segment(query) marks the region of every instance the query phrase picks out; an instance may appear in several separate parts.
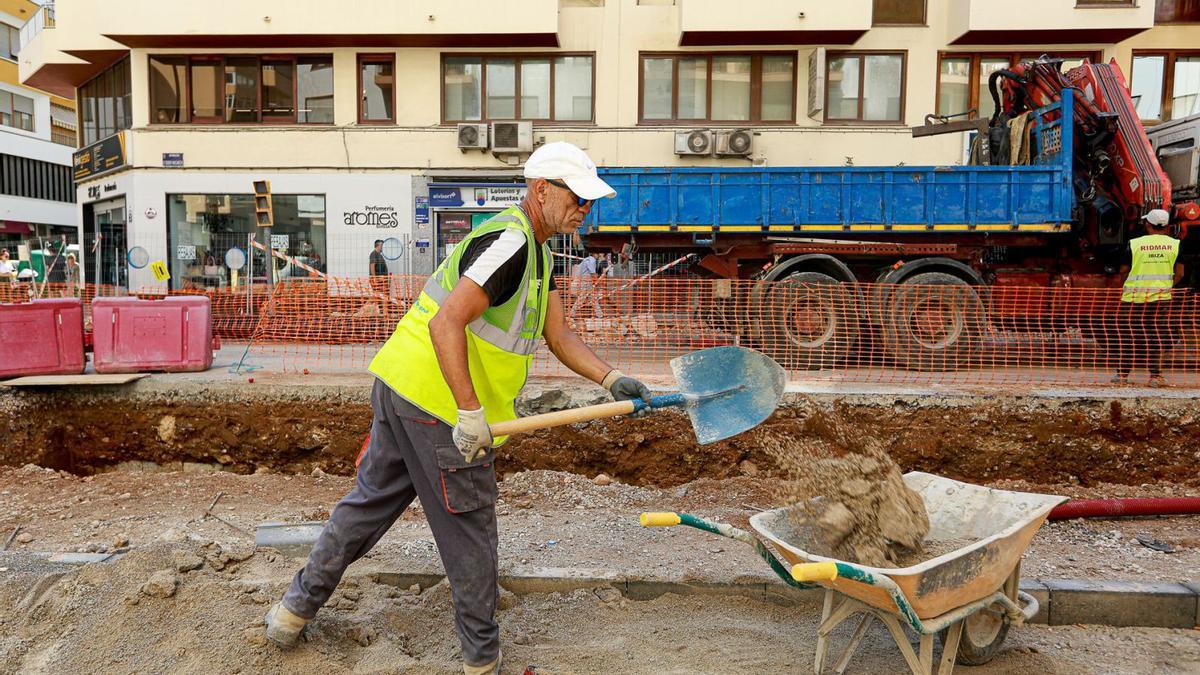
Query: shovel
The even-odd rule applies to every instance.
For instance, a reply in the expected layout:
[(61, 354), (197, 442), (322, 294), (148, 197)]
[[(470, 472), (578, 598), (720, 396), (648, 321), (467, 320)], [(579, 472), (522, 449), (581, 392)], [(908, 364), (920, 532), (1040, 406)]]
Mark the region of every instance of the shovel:
[(491, 425), (491, 433), (496, 437), (604, 418), (631, 414), (643, 410), (682, 406), (689, 415), (698, 444), (706, 444), (725, 439), (757, 426), (774, 412), (782, 396), (786, 380), (784, 368), (764, 354), (747, 348), (728, 346), (695, 351), (670, 360), (670, 364), (680, 392), (655, 396), (648, 403), (640, 399), (601, 404), (524, 417)]

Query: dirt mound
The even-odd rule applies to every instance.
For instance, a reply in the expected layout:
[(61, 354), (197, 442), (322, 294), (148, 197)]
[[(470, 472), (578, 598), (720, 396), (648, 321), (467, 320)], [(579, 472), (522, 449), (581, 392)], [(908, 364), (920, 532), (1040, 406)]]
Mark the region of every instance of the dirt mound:
[(922, 498), (905, 485), (900, 469), (876, 439), (848, 424), (836, 408), (808, 416), (803, 434), (786, 436), (759, 434), (761, 447), (775, 459), (785, 479), (780, 485), (779, 503), (797, 506), (790, 513), (798, 530), (805, 526), (815, 535), (813, 543), (797, 544), (815, 553), (877, 567), (894, 566), (919, 554), (929, 529), (929, 523)]

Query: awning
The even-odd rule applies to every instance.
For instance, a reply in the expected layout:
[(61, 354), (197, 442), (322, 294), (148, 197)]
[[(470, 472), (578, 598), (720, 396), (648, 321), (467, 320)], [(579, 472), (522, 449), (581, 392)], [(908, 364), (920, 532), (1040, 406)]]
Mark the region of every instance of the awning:
[(26, 235), (33, 232), (33, 227), (30, 223), (15, 221), (0, 221), (0, 234), (9, 234)]

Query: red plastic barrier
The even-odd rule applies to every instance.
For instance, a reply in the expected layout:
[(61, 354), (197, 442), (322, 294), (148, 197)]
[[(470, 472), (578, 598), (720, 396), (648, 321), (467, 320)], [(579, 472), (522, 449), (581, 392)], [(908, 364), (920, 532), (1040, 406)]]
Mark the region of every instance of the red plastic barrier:
[(95, 370), (100, 373), (123, 373), (155, 370), (171, 372), (203, 371), (211, 367), (213, 358), (211, 308), (210, 299), (200, 296), (177, 296), (156, 300), (146, 300), (129, 297), (96, 299), (92, 306), (94, 342), (93, 355)]
[(1072, 500), (1058, 506), (1050, 512), (1049, 519), (1053, 520), (1098, 517), (1146, 516), (1200, 514), (1200, 498), (1188, 497), (1186, 498), (1140, 498), (1085, 500)]
[(0, 304), (0, 377), (59, 374), (80, 374), (85, 370), (85, 360), (83, 342), (83, 309), (80, 299), (43, 299), (24, 303)]

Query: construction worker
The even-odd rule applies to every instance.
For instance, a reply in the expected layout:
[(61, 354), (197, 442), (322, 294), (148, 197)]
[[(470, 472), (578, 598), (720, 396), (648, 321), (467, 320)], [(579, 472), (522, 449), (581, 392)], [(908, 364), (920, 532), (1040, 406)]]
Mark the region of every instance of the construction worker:
[(551, 352), (569, 369), (605, 387), (616, 400), (649, 399), (646, 385), (619, 372), (594, 353), (567, 325), (546, 241), (555, 234), (576, 232), (595, 200), (616, 194), (598, 177), (595, 165), (583, 151), (567, 142), (546, 143), (531, 155), (523, 168), (527, 187), (525, 199), (473, 230), (433, 273), (416, 301), (368, 367), (376, 378), (372, 393), (373, 418), (369, 442), (359, 465), (355, 488), (336, 505), (304, 568), (297, 573), (285, 595), (267, 614), (266, 638), (284, 648), (295, 644), (304, 625), (330, 597), (348, 565), (368, 552), (415, 498), (420, 499), (450, 583), (466, 674), (497, 673), (500, 667), (499, 629), (494, 616), (499, 595), (494, 448), (506, 439), (493, 437), (488, 425), (515, 418), (514, 402), (525, 381), (538, 338), (543, 337)]
[(1180, 241), (1169, 235), (1169, 213), (1161, 209), (1153, 209), (1143, 216), (1149, 234), (1130, 240), (1131, 264), (1122, 267), (1122, 272), (1126, 274), (1118, 316), (1119, 355), (1117, 373), (1111, 382), (1124, 385), (1136, 361), (1146, 364), (1150, 374), (1149, 386), (1161, 386), (1165, 384), (1162, 373), (1162, 350), (1174, 343), (1172, 312), (1172, 289), (1183, 277), (1183, 265), (1176, 262), (1180, 248)]

